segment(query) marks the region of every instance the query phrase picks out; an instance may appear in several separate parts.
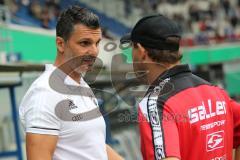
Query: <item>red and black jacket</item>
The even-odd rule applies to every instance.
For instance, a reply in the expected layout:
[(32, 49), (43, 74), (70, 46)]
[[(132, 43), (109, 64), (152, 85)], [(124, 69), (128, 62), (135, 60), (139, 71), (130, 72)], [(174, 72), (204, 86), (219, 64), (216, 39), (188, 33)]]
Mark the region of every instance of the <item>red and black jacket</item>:
[(178, 65), (166, 71), (157, 78), (149, 88), (145, 96), (139, 104), (139, 110), (138, 114), (141, 140), (141, 147), (143, 158), (145, 160), (157, 160), (169, 157), (176, 157), (182, 160), (199, 160), (232, 159), (233, 138), (235, 135), (234, 146), (240, 146), (240, 129), (237, 129), (240, 124), (240, 105), (229, 98), (225, 91), (211, 84), (192, 73), (187, 65)]

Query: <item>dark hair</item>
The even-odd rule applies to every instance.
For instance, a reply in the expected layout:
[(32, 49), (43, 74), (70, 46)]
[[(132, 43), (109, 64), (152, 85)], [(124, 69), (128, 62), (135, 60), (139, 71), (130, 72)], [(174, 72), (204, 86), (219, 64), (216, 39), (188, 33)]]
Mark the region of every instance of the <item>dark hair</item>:
[(85, 8), (80, 7), (76, 5), (75, 5), (68, 8), (61, 13), (58, 19), (56, 29), (56, 35), (62, 37), (66, 42), (70, 36), (74, 28), (74, 25), (78, 24), (82, 24), (92, 29), (96, 29), (100, 27), (99, 20), (98, 16), (87, 9)]
[[(146, 50), (148, 52), (148, 56), (154, 61), (160, 63), (164, 63), (173, 64), (177, 62), (182, 59), (182, 55), (178, 52), (180, 51), (176, 51), (164, 50), (154, 49), (146, 47), (143, 44), (143, 46)], [(181, 38), (172, 37), (168, 37), (166, 41), (172, 43), (179, 43), (180, 39)], [(135, 42), (134, 45), (133, 43), (135, 49), (137, 46)]]

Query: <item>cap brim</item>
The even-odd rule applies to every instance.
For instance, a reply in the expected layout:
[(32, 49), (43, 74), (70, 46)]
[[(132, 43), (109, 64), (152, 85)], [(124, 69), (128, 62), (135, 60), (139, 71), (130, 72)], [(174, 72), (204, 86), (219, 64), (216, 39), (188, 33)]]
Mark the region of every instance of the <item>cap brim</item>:
[(129, 33), (125, 35), (120, 39), (120, 43), (122, 43), (120, 44), (127, 43), (131, 42), (131, 33)]

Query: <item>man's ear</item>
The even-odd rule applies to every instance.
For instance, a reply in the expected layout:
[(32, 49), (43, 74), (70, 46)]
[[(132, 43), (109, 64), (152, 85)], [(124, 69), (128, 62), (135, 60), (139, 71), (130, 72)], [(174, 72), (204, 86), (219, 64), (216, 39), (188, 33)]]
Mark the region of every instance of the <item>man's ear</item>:
[(63, 38), (58, 36), (56, 38), (56, 42), (57, 50), (59, 53), (63, 53), (65, 48), (65, 42)]
[(139, 56), (141, 59), (142, 60), (146, 60), (147, 56), (147, 52), (145, 48), (139, 43), (137, 43), (137, 45), (139, 52), (138, 51)]

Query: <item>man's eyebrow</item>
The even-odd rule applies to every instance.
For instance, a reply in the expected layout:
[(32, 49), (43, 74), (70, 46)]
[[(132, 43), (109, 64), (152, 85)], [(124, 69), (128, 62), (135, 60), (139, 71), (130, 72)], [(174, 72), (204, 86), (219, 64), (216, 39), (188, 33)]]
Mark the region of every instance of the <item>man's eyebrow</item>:
[[(82, 38), (84, 39), (80, 39), (79, 42), (86, 41), (93, 42), (93, 40), (89, 38)], [(98, 38), (100, 39), (96, 42), (99, 43), (102, 39), (103, 38)]]
[(91, 41), (92, 43), (92, 39), (88, 38), (84, 38), (79, 40), (80, 42), (83, 41)]

